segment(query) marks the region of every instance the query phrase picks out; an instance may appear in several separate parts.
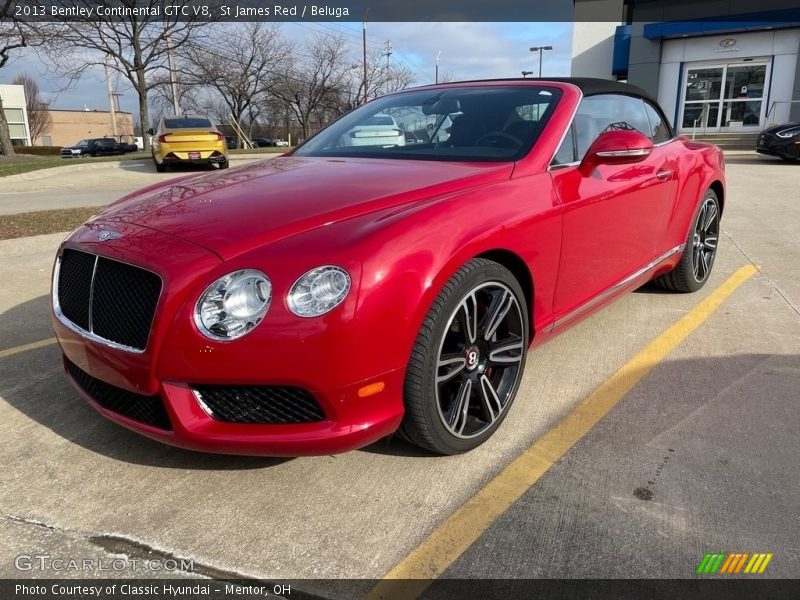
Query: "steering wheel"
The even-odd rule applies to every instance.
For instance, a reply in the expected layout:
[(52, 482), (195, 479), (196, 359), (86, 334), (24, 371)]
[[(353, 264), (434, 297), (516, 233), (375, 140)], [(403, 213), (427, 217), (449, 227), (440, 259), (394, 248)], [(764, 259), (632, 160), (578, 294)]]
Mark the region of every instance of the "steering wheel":
[(479, 137), (472, 146), (480, 146), (484, 140), (494, 139), (498, 141), (504, 140), (507, 142), (511, 142), (512, 145), (504, 145), (501, 147), (508, 147), (517, 148), (521, 146), (523, 142), (518, 138), (506, 132), (497, 130), (489, 132)]

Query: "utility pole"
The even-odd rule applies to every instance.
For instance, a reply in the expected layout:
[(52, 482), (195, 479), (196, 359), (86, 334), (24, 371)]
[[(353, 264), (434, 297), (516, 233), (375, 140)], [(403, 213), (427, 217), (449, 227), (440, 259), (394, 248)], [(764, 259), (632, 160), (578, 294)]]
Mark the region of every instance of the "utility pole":
[(442, 53), (441, 49), (437, 54), (436, 60), (435, 73), (435, 83), (438, 84), (439, 80), (439, 70), (440, 58)]
[(538, 46), (532, 47), (530, 49), (531, 52), (539, 52), (539, 73), (538, 77), (541, 78), (542, 74), (542, 61), (543, 51), (551, 50), (554, 48), (551, 46)]
[(363, 24), (362, 35), (363, 65), (363, 76), (364, 98), (364, 103), (366, 103), (368, 99), (368, 82), (367, 59), (367, 43), (366, 39), (367, 33), (367, 20), (369, 11), (368, 7), (365, 12)]
[(390, 69), (390, 58), (392, 54), (392, 50), (391, 41), (387, 40), (385, 43), (385, 49), (383, 54), (386, 58), (386, 66), (387, 74)]
[(111, 77), (108, 62), (104, 60), (104, 66), (106, 78), (108, 98), (112, 125), (112, 130), (115, 141), (119, 141), (118, 136), (114, 93), (112, 87)]
[(175, 115), (179, 115), (181, 113), (178, 93), (178, 86), (176, 74), (176, 69), (174, 57), (174, 50), (171, 33), (171, 28), (169, 25), (166, 34), (168, 61), (170, 74), (171, 87), (174, 111)]

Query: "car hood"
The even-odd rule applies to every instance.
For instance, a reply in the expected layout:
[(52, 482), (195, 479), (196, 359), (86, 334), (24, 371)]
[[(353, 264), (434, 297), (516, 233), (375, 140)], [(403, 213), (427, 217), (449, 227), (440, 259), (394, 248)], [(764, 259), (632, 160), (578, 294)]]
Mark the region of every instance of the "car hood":
[(785, 123), (768, 128), (762, 131), (762, 133), (775, 133), (786, 129), (799, 128), (800, 126), (800, 121), (795, 122), (791, 122)]
[(346, 219), (453, 192), (460, 189), (508, 179), (513, 169), (513, 163), (461, 163), (381, 159), (360, 159), (279, 157), (236, 169), (190, 177), (144, 189), (127, 196), (104, 209), (96, 218), (133, 223), (166, 233), (206, 248), (227, 259), (268, 243)]

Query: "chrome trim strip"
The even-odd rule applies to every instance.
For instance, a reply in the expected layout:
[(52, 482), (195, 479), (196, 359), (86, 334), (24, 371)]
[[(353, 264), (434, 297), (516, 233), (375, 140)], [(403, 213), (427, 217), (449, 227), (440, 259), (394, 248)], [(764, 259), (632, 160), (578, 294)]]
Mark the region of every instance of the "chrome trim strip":
[(619, 157), (629, 157), (648, 156), (652, 151), (652, 149), (646, 148), (636, 148), (632, 149), (603, 151), (596, 152), (596, 155), (600, 157), (614, 158)]
[[(61, 323), (69, 329), (78, 334), (92, 341), (109, 347), (114, 349), (136, 354), (142, 354), (146, 351), (147, 346), (143, 349), (139, 349), (115, 342), (99, 336), (90, 331), (85, 330), (68, 319), (61, 310), (58, 299), (58, 288), (62, 256), (60, 253), (56, 260), (53, 279), (52, 296), (52, 306), (54, 314)], [(95, 264), (93, 269), (90, 293), (89, 320), (90, 328), (92, 327), (91, 314), (91, 302), (93, 297), (95, 273), (100, 256), (95, 254)], [(158, 302), (163, 291), (163, 279), (162, 286), (156, 306), (158, 306)], [(129, 265), (141, 269), (143, 268), (135, 265)], [(115, 261), (124, 264), (129, 264), (122, 261)], [(148, 333), (148, 345), (150, 336)], [(152, 321), (151, 323), (151, 333), (152, 331)], [(92, 253), (85, 252), (87, 255)]]
[(684, 250), (686, 244), (682, 244), (671, 249), (654, 259), (648, 264), (596, 296), (566, 315), (555, 321), (550, 325), (544, 328), (543, 333), (549, 333), (558, 328), (584, 314), (611, 297), (615, 295), (630, 284), (644, 275), (672, 256)]
[(213, 419), (217, 419), (208, 405), (203, 401), (201, 393), (195, 389), (191, 389), (192, 393), (196, 400), (200, 406), (207, 414), (207, 415)]
[(95, 284), (95, 280), (97, 267), (99, 260), (99, 255), (95, 255), (95, 259), (92, 272), (91, 279), (90, 289), (89, 294), (89, 303), (88, 318), (89, 332), (93, 333), (93, 299)]
[[(562, 166), (566, 166), (566, 164), (562, 165), (554, 165), (553, 161), (561, 146), (562, 145), (567, 133), (572, 125), (579, 108), (584, 97), (582, 89), (574, 84), (569, 84), (576, 88), (579, 93), (579, 97), (574, 109), (567, 128), (564, 129), (560, 141), (556, 146), (548, 162), (547, 172), (553, 167)], [(576, 164), (580, 164), (579, 160)]]

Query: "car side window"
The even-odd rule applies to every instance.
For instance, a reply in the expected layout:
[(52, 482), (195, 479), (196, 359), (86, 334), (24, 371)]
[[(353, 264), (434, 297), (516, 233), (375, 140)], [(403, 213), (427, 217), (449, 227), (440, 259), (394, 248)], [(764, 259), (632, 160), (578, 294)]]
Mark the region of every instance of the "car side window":
[(654, 108), (649, 102), (645, 101), (644, 104), (648, 118), (650, 127), (650, 136), (654, 144), (662, 143), (671, 139), (672, 135), (669, 127), (659, 111)]
[(637, 130), (650, 138), (650, 125), (643, 101), (639, 98), (615, 94), (601, 94), (583, 98), (574, 120), (577, 151), (577, 160), (581, 160), (594, 140), (604, 131), (623, 129)]
[(575, 130), (574, 125), (571, 125), (566, 134), (560, 146), (553, 159), (552, 164), (555, 165), (562, 165), (572, 163), (576, 161), (575, 152)]

